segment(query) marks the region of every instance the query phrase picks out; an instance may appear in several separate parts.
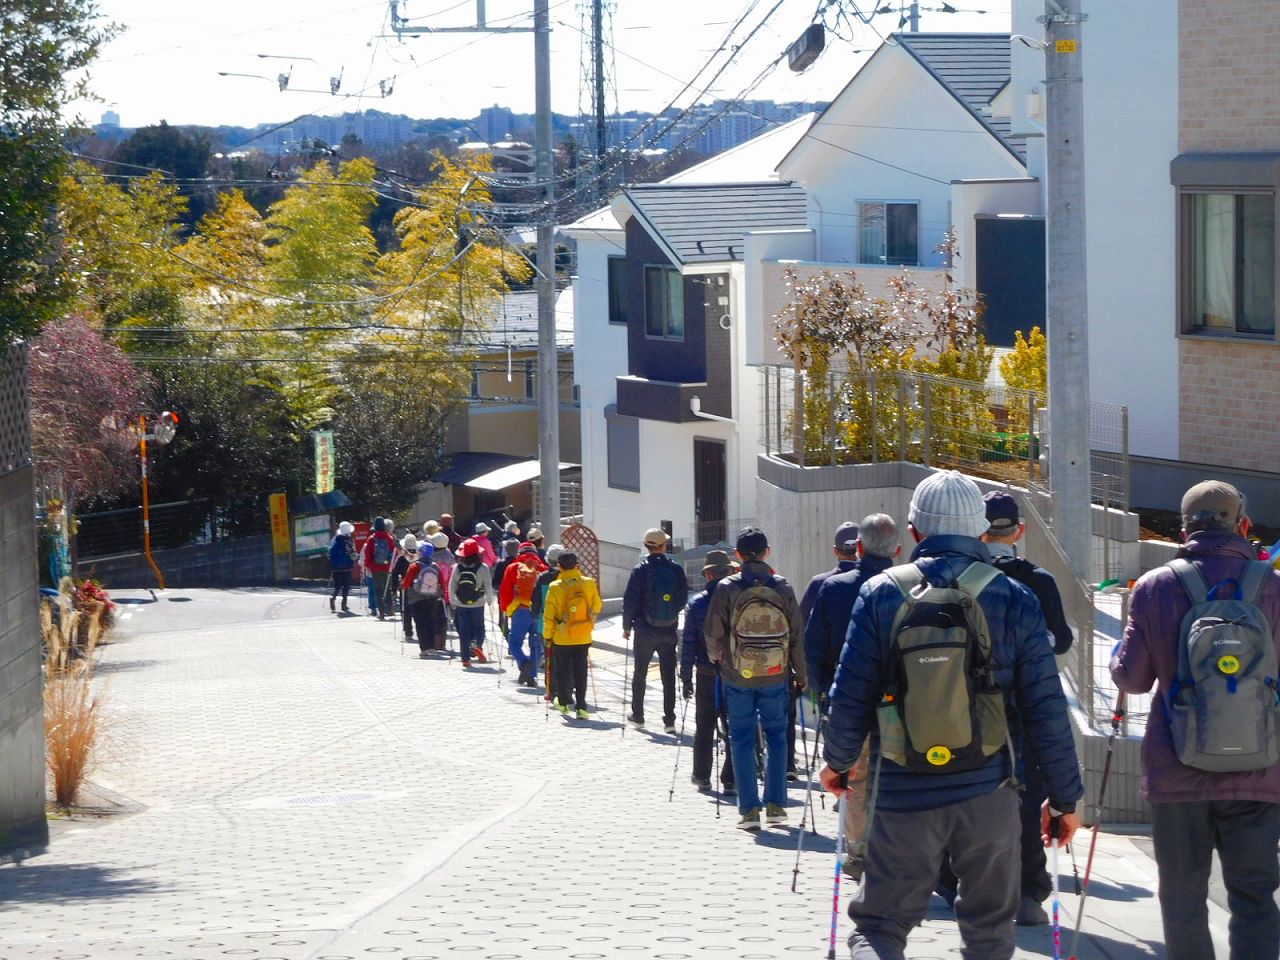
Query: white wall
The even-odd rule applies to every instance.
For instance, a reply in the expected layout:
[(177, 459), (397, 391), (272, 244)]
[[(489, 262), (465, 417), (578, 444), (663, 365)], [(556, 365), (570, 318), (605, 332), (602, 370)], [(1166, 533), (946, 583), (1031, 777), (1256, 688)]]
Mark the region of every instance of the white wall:
[(849, 89), (833, 104), (779, 168), (780, 177), (795, 181), (809, 192), (811, 213), (818, 234), (815, 257), (823, 261), (856, 262), (857, 201), (902, 201), (919, 203), (921, 263), (938, 267), (943, 260), (934, 251), (953, 222), (950, 206), (952, 180), (1026, 177), (1025, 168), (960, 103), (937, 83), (904, 49), (891, 46), (879, 50)]
[(1175, 196), (1169, 181), (1169, 163), (1178, 154), (1178, 5), (1176, 0), (1148, 0), (1142, 3), (1093, 4), (1084, 31), (1086, 203), (1090, 382), (1092, 399), (1129, 406), (1130, 448), (1135, 455), (1172, 459), (1178, 458), (1178, 356), (1175, 332)]

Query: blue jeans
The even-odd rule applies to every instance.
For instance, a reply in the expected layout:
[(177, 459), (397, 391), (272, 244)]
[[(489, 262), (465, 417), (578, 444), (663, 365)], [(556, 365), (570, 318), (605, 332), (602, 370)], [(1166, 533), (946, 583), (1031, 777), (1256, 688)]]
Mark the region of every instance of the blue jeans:
[(485, 611), (483, 606), (475, 607), (454, 607), (454, 614), (459, 636), (461, 655), (464, 663), (469, 662), (475, 650), (483, 648), (485, 640)]
[[(508, 651), (522, 671), (531, 657), (536, 658), (540, 651), (540, 640), (534, 627), (532, 611), (529, 607), (521, 606), (509, 617)], [(529, 641), (530, 653), (526, 654), (523, 649), (527, 635)]]
[(766, 743), (765, 803), (783, 806), (786, 800), (788, 682), (781, 682), (767, 687), (753, 688), (740, 687), (722, 681), (722, 693), (727, 711), (730, 745), (738, 797), (739, 812), (745, 814), (761, 806), (757, 788), (756, 737), (756, 723), (758, 718)]

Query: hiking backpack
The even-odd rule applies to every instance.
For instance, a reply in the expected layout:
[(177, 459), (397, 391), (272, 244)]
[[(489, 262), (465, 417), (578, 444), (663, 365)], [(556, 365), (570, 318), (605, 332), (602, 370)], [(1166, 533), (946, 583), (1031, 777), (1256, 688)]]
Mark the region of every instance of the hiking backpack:
[(476, 567), (458, 564), (455, 569), (451, 584), (453, 596), (460, 604), (471, 606), (478, 604), (484, 598), (484, 591), (479, 587)]
[(790, 619), (783, 605), (783, 599), (775, 587), (776, 579), (771, 576), (763, 580), (753, 582), (741, 581), (745, 587), (734, 600), (729, 631), (729, 665), (735, 673), (745, 680), (785, 676), (789, 659), (791, 630)]
[(331, 567), (341, 570), (350, 568), (353, 564), (350, 554), (350, 538), (337, 534), (333, 539), (329, 548), (328, 557)]
[(383, 537), (375, 536), (373, 550), (373, 563), (379, 565), (389, 565), (392, 560), (392, 547), (391, 543), (387, 537)]
[(899, 765), (920, 773), (950, 773), (977, 769), (1007, 745), (1013, 758), (1003, 692), (995, 681), (991, 639), (985, 613), (977, 601), (980, 594), (1000, 573), (992, 565), (975, 561), (947, 586), (934, 586), (913, 562), (886, 571), (904, 597), (892, 625), (890, 653), (890, 680), (877, 711), (881, 754)]
[(564, 622), (569, 626), (591, 623), (591, 611), (586, 592), (580, 581), (575, 583), (571, 588), (566, 586)]
[(536, 566), (532, 566), (521, 562), (516, 562), (517, 570), (513, 586), (513, 595), (517, 602), (522, 605), (526, 603), (532, 606), (533, 593), (542, 571), (538, 570)]
[(442, 596), (441, 571), (433, 562), (421, 563), (413, 583), (413, 590), (419, 596), (430, 599), (438, 599)]
[(678, 576), (680, 572), (674, 562), (666, 559), (658, 562), (646, 563), (645, 588), (643, 602), (644, 621), (650, 626), (663, 628), (676, 625), (681, 607), (679, 596)]
[[(1165, 700), (1174, 746), (1181, 764), (1209, 772), (1238, 772), (1265, 769), (1280, 760), (1280, 706), (1277, 702), (1277, 659), (1271, 626), (1256, 600), (1271, 569), (1265, 562), (1249, 561), (1239, 578), (1230, 578), (1209, 589), (1200, 568), (1183, 557), (1169, 563), (1193, 603), (1183, 619), (1178, 640), (1178, 670)], [(1235, 591), (1225, 599), (1218, 594), (1229, 583)]]

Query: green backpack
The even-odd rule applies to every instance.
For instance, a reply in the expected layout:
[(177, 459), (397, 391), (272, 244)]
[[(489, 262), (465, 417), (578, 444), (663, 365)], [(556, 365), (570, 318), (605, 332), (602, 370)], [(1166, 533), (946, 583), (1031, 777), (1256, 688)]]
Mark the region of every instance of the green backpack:
[(1004, 694), (993, 677), (992, 644), (985, 614), (976, 598), (1001, 573), (988, 563), (974, 562), (947, 586), (932, 585), (913, 562), (886, 571), (904, 596), (892, 626), (890, 681), (877, 711), (881, 756), (918, 773), (954, 773), (979, 768), (1006, 745), (1014, 756), (1005, 711)]

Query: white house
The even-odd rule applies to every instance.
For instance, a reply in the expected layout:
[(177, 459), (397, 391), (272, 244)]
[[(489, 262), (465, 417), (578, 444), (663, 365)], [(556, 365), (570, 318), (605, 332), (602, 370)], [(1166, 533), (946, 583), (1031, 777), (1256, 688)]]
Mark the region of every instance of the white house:
[(579, 271), (575, 283), (575, 380), (581, 396), (584, 518), (603, 541), (633, 549), (647, 527), (669, 520), (675, 536), (694, 546), (730, 537), (735, 524), (754, 518), (762, 426), (761, 363), (777, 363), (773, 319), (785, 302), (784, 271), (857, 270), (868, 287), (909, 266), (926, 287), (939, 283), (944, 262), (935, 249), (953, 224), (961, 239), (960, 280), (986, 294), (999, 338), (1043, 321), (1044, 236), (1039, 185), (1026, 169), (1026, 142), (1012, 135), (1010, 112), (1011, 43), (1007, 34), (925, 34), (898, 36), (878, 50), (820, 116), (772, 132), (669, 182), (626, 188), (610, 205), (565, 228), (579, 243)]

